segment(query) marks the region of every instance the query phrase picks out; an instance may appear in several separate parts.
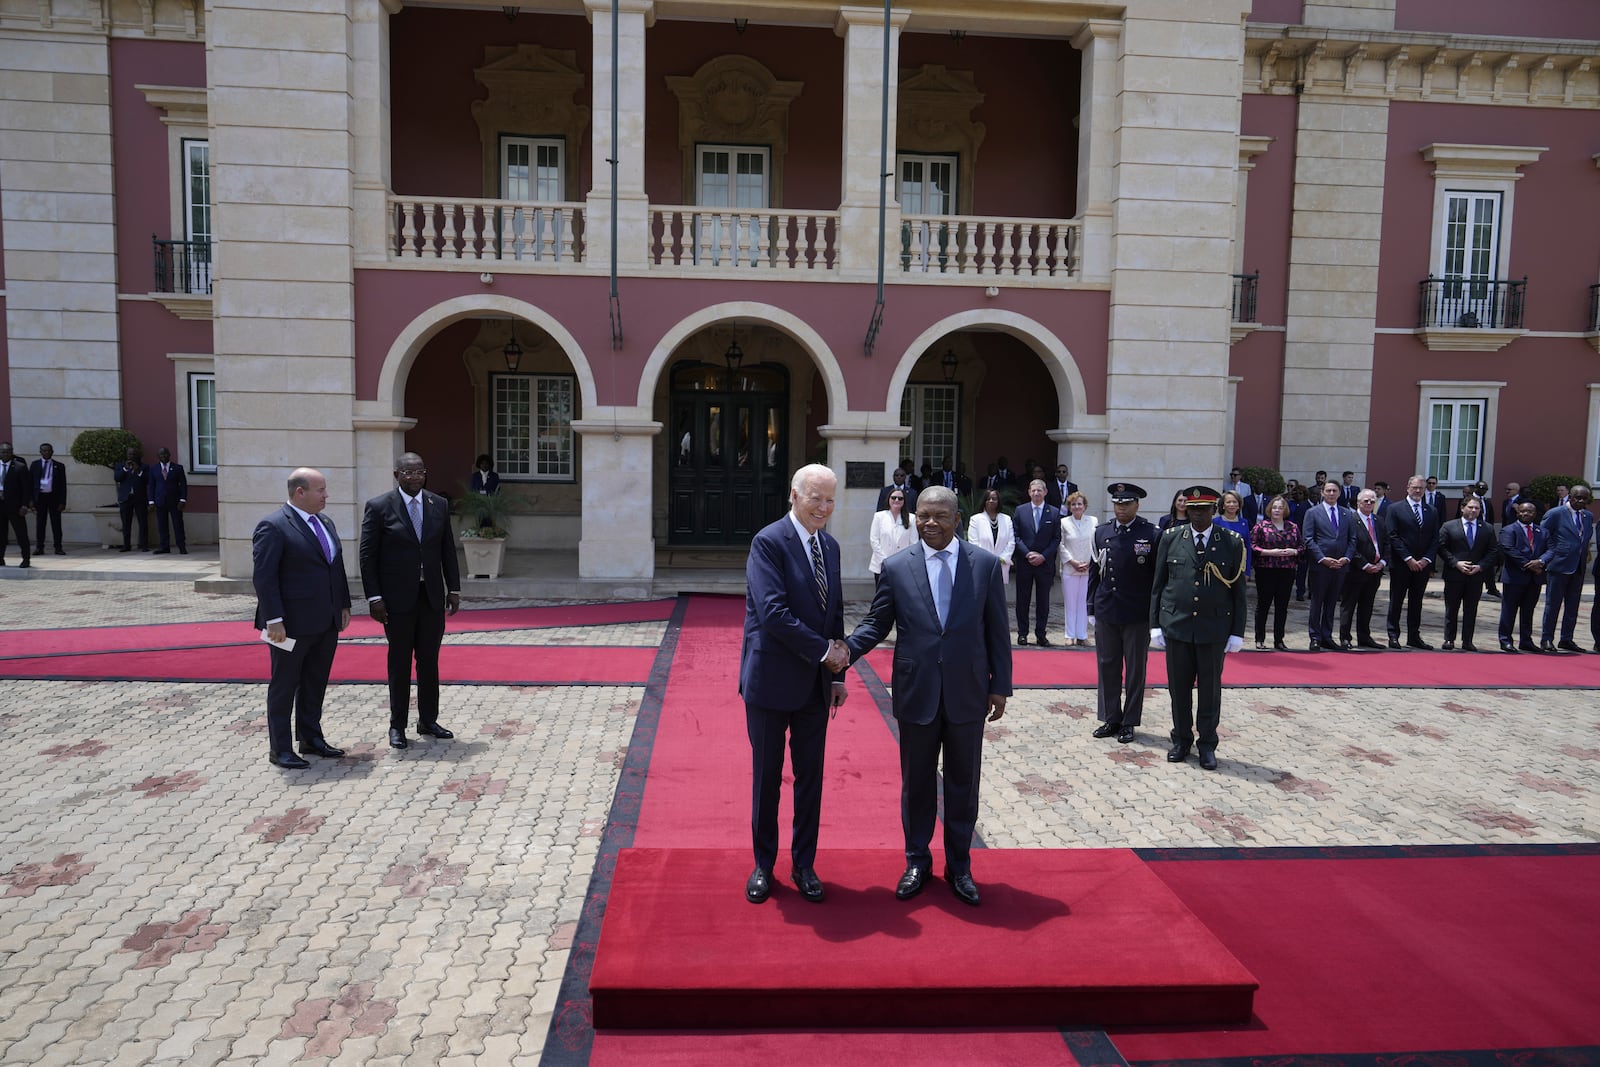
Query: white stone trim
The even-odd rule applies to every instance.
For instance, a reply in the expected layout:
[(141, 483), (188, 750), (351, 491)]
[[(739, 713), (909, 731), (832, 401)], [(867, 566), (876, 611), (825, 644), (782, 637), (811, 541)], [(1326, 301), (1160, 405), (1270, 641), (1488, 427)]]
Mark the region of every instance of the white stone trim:
[[(186, 169), (182, 153), (182, 142), (188, 139), (209, 140), (207, 93), (205, 87), (191, 87), (139, 84), (134, 87), (141, 92), (149, 104), (161, 111), (160, 120), (167, 128), (167, 169), (169, 200), (168, 239), (181, 240), (186, 232), (186, 221), (184, 217), (184, 183), (186, 179)], [(168, 306), (179, 318), (210, 318), (210, 302), (208, 296), (204, 315), (193, 314), (193, 308)], [(195, 294), (175, 294), (189, 297)]]
[(1522, 175), (1517, 168), (1536, 162), (1548, 148), (1440, 143), (1423, 146), (1420, 153), (1425, 161), (1434, 163), (1435, 184), (1429, 254), (1429, 274), (1436, 277), (1441, 276), (1440, 259), (1447, 194), (1452, 191), (1499, 193), (1502, 199), (1495, 279), (1505, 279), (1508, 268), (1513, 230), (1515, 185)]
[[(1497, 441), (1498, 401), (1500, 392), (1508, 383), (1504, 381), (1476, 380), (1423, 380), (1417, 382), (1419, 390), (1415, 463), (1413, 470), (1426, 473), (1427, 467), (1431, 404), (1437, 400), (1485, 400), (1482, 447), (1482, 466), (1477, 479), (1495, 486), (1493, 466)], [(1458, 488), (1467, 483), (1457, 481), (1447, 482), (1440, 480), (1440, 488)]]
[(175, 460), (183, 465), (191, 484), (216, 486), (217, 472), (195, 472), (193, 459), (188, 450), (192, 438), (191, 413), (189, 405), (189, 375), (193, 373), (216, 373), (214, 355), (207, 353), (168, 353), (167, 357), (172, 364), (176, 422), (174, 429), (177, 438), (170, 447)]
[(1587, 386), (1589, 394), (1584, 475), (1592, 485), (1600, 484), (1600, 383), (1591, 383)]
[[(1248, 172), (1254, 169), (1256, 157), (1265, 154), (1276, 138), (1267, 136), (1241, 135), (1239, 139), (1239, 150), (1233, 245), (1231, 259), (1234, 274), (1246, 273), (1244, 262), (1245, 231), (1248, 187)], [(1235, 324), (1232, 339), (1234, 343), (1251, 330), (1245, 329), (1242, 333)]]

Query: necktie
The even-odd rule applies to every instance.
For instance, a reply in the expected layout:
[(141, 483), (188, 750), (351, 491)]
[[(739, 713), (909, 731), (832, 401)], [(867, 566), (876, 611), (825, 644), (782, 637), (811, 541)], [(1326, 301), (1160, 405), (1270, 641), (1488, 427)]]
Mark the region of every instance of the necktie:
[(1420, 503), (1413, 503), (1413, 510), (1417, 521), (1420, 527), (1423, 521), (1422, 507)]
[(1469, 550), (1474, 542), (1475, 536), (1475, 523), (1468, 522), (1466, 526), (1466, 540)]
[(819, 603), (825, 610), (828, 602), (828, 595), (826, 577), (823, 559), (816, 534), (812, 534), (809, 541), (814, 581)]
[(946, 625), (953, 591), (953, 574), (949, 560), (950, 551), (942, 550), (935, 553), (935, 559), (939, 562), (940, 570), (936, 593), (937, 597), (936, 609), (938, 614), (941, 629)]
[(1338, 525), (1338, 508), (1334, 505), (1330, 504), (1328, 508), (1331, 522), (1335, 531), (1337, 531)]
[(334, 551), (330, 540), (317, 516), (313, 514), (309, 516), (309, 522), (320, 543), (326, 562), (331, 563), (334, 557)]
[(1373, 544), (1376, 548), (1377, 540), (1375, 530), (1371, 516), (1369, 515), (1365, 517), (1365, 524)]
[(1532, 527), (1525, 524), (1524, 528), (1531, 552), (1535, 547), (1535, 541)]
[(1197, 551), (1203, 554), (1205, 549), (1205, 536), (1202, 534), (1197, 534), (1195, 538), (1195, 543)]
[(422, 539), (422, 515), (420, 494), (410, 499), (409, 508), (410, 518), (419, 543)]
[(1036, 532), (1041, 526), (1041, 509), (1036, 506), (1033, 509), (1033, 524)]

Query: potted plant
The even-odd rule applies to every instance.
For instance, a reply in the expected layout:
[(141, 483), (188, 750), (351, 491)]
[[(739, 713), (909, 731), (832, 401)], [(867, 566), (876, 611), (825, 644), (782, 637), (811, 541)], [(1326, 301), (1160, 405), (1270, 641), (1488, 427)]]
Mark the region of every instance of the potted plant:
[[(81, 431), (71, 443), (68, 453), (75, 462), (84, 466), (95, 466), (113, 469), (125, 460), (128, 448), (134, 448), (142, 452), (142, 444), (139, 438), (131, 432), (120, 428), (93, 428)], [(102, 532), (101, 547), (112, 547), (122, 544), (122, 521), (119, 506), (114, 501), (108, 504), (96, 506), (91, 509)]]
[(465, 573), (471, 577), (497, 578), (502, 568), (509, 532), (509, 516), (517, 510), (513, 497), (496, 492), (489, 494), (471, 493), (463, 484), (463, 495), (452, 501), (450, 510), (460, 518), (460, 538), (466, 561)]

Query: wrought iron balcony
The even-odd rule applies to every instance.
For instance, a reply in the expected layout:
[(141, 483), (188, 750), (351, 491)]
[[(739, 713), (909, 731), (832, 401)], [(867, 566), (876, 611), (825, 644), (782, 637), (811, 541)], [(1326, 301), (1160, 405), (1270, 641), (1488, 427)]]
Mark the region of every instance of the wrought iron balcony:
[(204, 294), (212, 293), (212, 246), (209, 240), (188, 241), (160, 240), (153, 236), (154, 266), (154, 293)]
[(1232, 321), (1240, 323), (1257, 323), (1257, 294), (1260, 271), (1248, 274), (1233, 274)]
[(1431, 275), (1420, 284), (1418, 330), (1450, 329), (1522, 330), (1527, 279), (1506, 280), (1454, 277), (1436, 278)]
[(1600, 333), (1600, 284), (1596, 284), (1589, 287), (1589, 310), (1587, 331), (1591, 333)]

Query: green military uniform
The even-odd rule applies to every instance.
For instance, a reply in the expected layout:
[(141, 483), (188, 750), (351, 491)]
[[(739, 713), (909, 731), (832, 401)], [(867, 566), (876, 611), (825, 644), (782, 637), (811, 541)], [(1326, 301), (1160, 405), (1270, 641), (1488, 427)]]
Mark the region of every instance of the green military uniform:
[[(1161, 630), (1166, 643), (1168, 682), (1174, 728), (1172, 740), (1179, 763), (1197, 741), (1203, 758), (1216, 749), (1220, 715), (1222, 662), (1229, 636), (1242, 639), (1246, 624), (1245, 543), (1237, 533), (1213, 523), (1208, 530), (1204, 558), (1197, 549), (1192, 525), (1177, 525), (1164, 532), (1158, 547), (1150, 606), (1150, 626)], [(1193, 716), (1193, 688), (1198, 684), (1198, 723)]]

